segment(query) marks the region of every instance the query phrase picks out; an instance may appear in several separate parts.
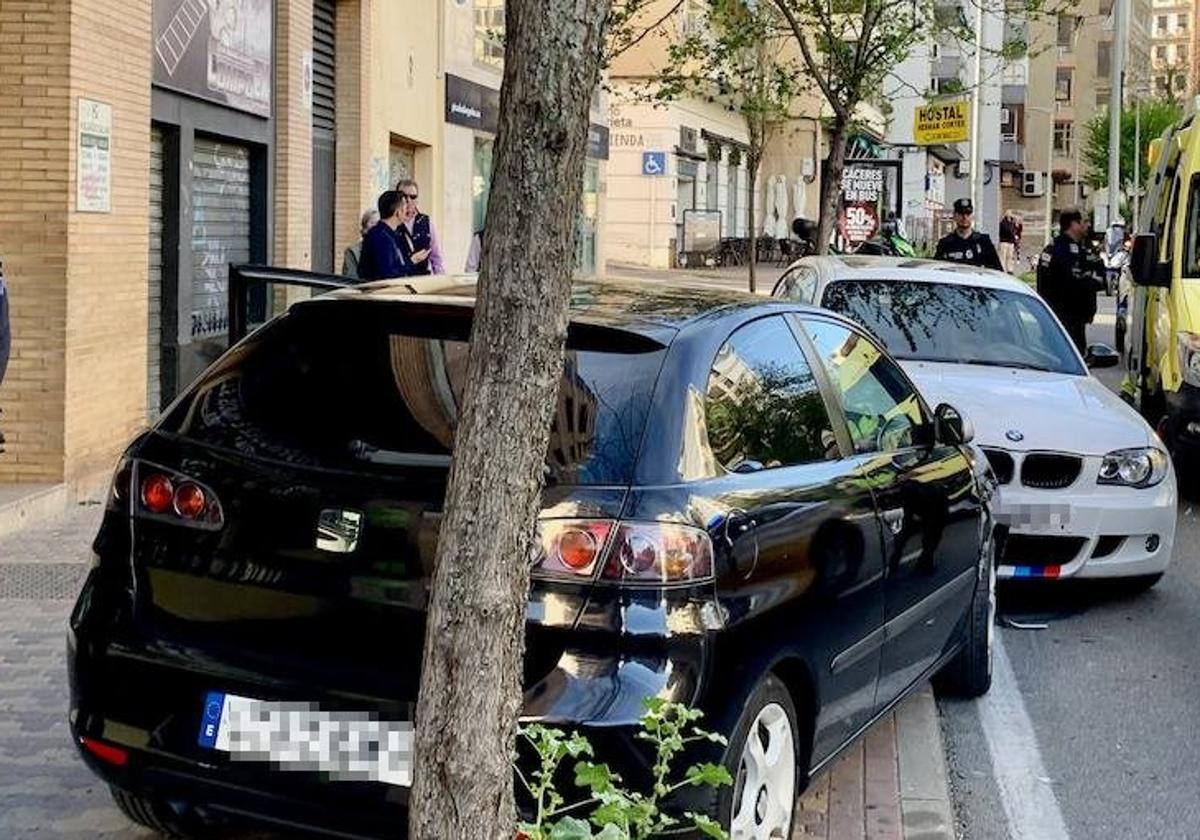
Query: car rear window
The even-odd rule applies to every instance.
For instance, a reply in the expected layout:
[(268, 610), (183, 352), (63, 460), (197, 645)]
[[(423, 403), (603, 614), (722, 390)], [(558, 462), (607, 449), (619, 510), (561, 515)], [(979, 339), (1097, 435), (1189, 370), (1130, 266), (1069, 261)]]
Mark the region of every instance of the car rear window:
[[(469, 317), (401, 317), (386, 308), (352, 304), (302, 307), (256, 334), (207, 370), (160, 423), (159, 430), (254, 457), (319, 468), (394, 472), (400, 469), (447, 468), (467, 374)], [(653, 390), (666, 350), (645, 340), (626, 342), (585, 334), (583, 340), (569, 339), (547, 455), (547, 481), (552, 484), (621, 485), (630, 483), (650, 407)]]

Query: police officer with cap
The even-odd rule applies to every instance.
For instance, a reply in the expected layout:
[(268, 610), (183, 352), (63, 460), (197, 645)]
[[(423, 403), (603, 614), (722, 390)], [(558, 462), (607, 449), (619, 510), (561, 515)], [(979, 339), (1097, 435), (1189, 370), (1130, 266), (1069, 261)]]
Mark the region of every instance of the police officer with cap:
[(996, 248), (988, 235), (973, 228), (973, 206), (970, 199), (963, 198), (955, 201), (953, 207), (954, 212), (955, 230), (940, 239), (936, 248), (935, 259), (968, 264), (998, 270), (1003, 270)]
[(1104, 288), (1104, 264), (1091, 255), (1083, 244), (1087, 232), (1082, 213), (1077, 208), (1061, 211), (1059, 219), (1060, 233), (1042, 252), (1039, 258), (1037, 272), (1037, 291), (1058, 317), (1081, 354), (1086, 354), (1086, 324), (1093, 320), (1097, 310), (1097, 292)]

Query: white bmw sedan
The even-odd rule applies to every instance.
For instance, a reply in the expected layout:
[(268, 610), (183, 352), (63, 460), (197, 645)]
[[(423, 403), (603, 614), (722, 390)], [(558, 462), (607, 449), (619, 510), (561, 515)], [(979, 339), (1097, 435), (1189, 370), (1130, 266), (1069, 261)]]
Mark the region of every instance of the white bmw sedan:
[(975, 426), (975, 443), (988, 460), (1000, 486), (997, 520), (1009, 529), (998, 574), (1002, 578), (1129, 578), (1132, 587), (1150, 587), (1162, 576), (1170, 561), (1176, 525), (1177, 488), (1173, 468), (1165, 447), (1142, 417), (1088, 373), (1087, 362), (1115, 364), (1115, 354), (1081, 357), (1054, 314), (1027, 284), (1000, 272), (927, 260), (848, 256), (804, 258), (792, 264), (774, 288), (773, 295), (822, 305), (862, 323), (886, 345), (931, 405), (946, 401), (960, 408)]

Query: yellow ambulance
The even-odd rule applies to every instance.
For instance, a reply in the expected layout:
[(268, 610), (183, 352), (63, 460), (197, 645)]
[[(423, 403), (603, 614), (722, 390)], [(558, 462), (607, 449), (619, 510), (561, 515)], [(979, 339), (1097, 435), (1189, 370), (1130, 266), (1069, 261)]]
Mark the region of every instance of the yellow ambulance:
[(1150, 143), (1149, 158), (1152, 172), (1130, 263), (1133, 292), (1130, 303), (1124, 394), (1159, 432), (1173, 454), (1181, 477), (1187, 475), (1187, 464), (1200, 455), (1200, 129), (1191, 115)]

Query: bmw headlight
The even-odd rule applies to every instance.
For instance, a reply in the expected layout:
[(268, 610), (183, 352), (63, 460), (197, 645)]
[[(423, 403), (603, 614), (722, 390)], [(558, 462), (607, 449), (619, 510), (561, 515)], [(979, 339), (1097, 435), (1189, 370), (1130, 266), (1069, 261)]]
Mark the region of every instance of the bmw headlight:
[(1143, 488), (1154, 486), (1163, 480), (1169, 468), (1169, 459), (1165, 452), (1152, 447), (1119, 450), (1108, 453), (1102, 460), (1098, 480), (1100, 484), (1117, 485)]

